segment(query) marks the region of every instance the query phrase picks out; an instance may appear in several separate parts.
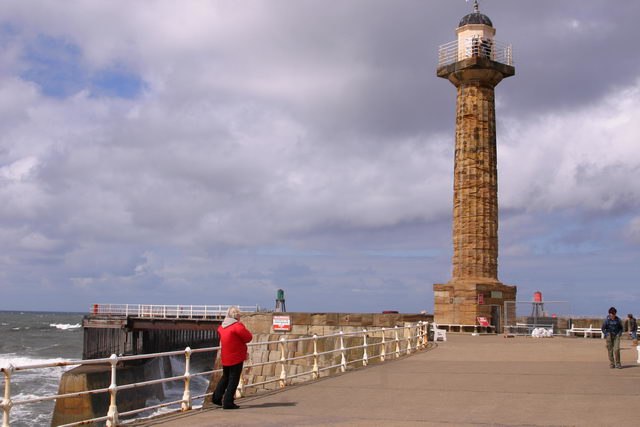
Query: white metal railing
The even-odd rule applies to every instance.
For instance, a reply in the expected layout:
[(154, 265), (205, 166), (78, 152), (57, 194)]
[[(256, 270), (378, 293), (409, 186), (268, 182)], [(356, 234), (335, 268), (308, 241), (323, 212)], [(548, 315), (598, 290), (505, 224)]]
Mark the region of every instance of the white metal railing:
[(555, 328), (553, 324), (535, 323), (517, 323), (513, 324), (505, 325), (504, 330), (505, 334), (514, 335), (530, 336), (535, 329), (539, 328), (543, 328), (551, 331), (552, 335), (554, 332), (554, 328)]
[(444, 329), (448, 332), (454, 333), (457, 332), (461, 333), (465, 332), (476, 333), (495, 333), (495, 326), (489, 325), (484, 326), (476, 324), (470, 324), (448, 323), (439, 323), (436, 325), (440, 328)]
[[(4, 397), (0, 404), (0, 409), (3, 415), (1, 427), (10, 427), (10, 412), (13, 407), (58, 399), (84, 396), (103, 393), (109, 393), (110, 402), (107, 414), (94, 418), (66, 424), (62, 427), (67, 427), (98, 422), (104, 422), (111, 427), (128, 423), (120, 417), (128, 417), (164, 407), (174, 406), (173, 412), (193, 410), (192, 402), (196, 399), (205, 399), (212, 394), (191, 395), (191, 378), (199, 376), (208, 376), (221, 370), (212, 370), (194, 373), (190, 371), (190, 358), (193, 353), (218, 351), (220, 346), (197, 349), (186, 348), (185, 350), (132, 356), (118, 356), (114, 354), (108, 358), (85, 360), (70, 360), (52, 363), (0, 367), (4, 377)], [(427, 347), (428, 322), (419, 322), (410, 326), (367, 330), (346, 333), (341, 331), (336, 334), (321, 336), (316, 335), (305, 337), (288, 339), (286, 335), (275, 341), (248, 343), (252, 350), (250, 354), (258, 352), (254, 347), (263, 347), (266, 352), (270, 345), (277, 345), (281, 357), (271, 361), (255, 363), (249, 362), (244, 367), (245, 374), (254, 368), (272, 364), (276, 366), (276, 375), (264, 381), (245, 383), (242, 376), (236, 395), (245, 396), (247, 387), (257, 388), (273, 382), (280, 387), (284, 387), (306, 377), (317, 380), (323, 372), (327, 376), (334, 372), (345, 372), (349, 365), (361, 364), (366, 367), (370, 361), (377, 359), (383, 362), (388, 358), (397, 358)], [(95, 389), (64, 394), (13, 400), (11, 393), (11, 379), (13, 375), (23, 371), (45, 368), (104, 364), (108, 363), (111, 368), (111, 382), (108, 388)], [(128, 384), (118, 385), (116, 380), (119, 363), (129, 361), (181, 355), (185, 357), (185, 371), (183, 375)], [(182, 399), (125, 412), (119, 412), (116, 399), (118, 391), (172, 381), (184, 381), (184, 390)], [(289, 344), (311, 341), (313, 351), (295, 356), (290, 356)], [(302, 359), (310, 359), (311, 370), (304, 372), (292, 372), (294, 366), (300, 365), (291, 363)], [(363, 340), (345, 348), (345, 340), (349, 337)], [(318, 352), (318, 343), (324, 339), (324, 351)], [(333, 364), (332, 354), (341, 361)], [(353, 360), (348, 357), (357, 353), (358, 357)], [(321, 367), (322, 362), (328, 360), (330, 364)], [(356, 351), (362, 349), (362, 356)]]
[(469, 38), (464, 41), (462, 46), (459, 45), (458, 40), (451, 41), (440, 46), (438, 54), (438, 66), (448, 65), (467, 58), (476, 57), (484, 57), (503, 64), (509, 65), (513, 65), (512, 44), (505, 44), (492, 39)]
[[(138, 304), (93, 304), (90, 310), (92, 314), (100, 315), (119, 316), (128, 316), (144, 318), (183, 318), (187, 319), (200, 318), (217, 318), (224, 317), (231, 305), (160, 305)], [(240, 312), (255, 312), (260, 311), (260, 307), (257, 305), (253, 306), (239, 306)]]

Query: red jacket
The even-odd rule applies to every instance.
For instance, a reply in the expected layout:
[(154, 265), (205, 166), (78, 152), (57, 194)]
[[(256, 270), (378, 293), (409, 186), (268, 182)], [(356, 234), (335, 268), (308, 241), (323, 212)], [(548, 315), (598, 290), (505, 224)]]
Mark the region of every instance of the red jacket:
[(218, 331), (221, 347), (221, 361), (223, 366), (230, 366), (238, 364), (245, 361), (247, 357), (247, 345), (245, 344), (252, 340), (252, 335), (250, 331), (246, 329), (244, 325), (238, 321), (226, 327), (219, 326)]

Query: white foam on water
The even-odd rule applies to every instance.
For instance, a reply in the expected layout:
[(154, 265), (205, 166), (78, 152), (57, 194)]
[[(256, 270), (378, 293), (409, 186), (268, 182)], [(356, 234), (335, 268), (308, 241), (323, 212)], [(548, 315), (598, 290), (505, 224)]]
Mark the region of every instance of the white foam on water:
[[(50, 367), (15, 371), (11, 376), (12, 391), (16, 394), (11, 395), (14, 402), (31, 399), (40, 398), (57, 394), (60, 377), (67, 368), (63, 367)], [(49, 401), (31, 404), (17, 404), (11, 409), (11, 426), (42, 426), (50, 424), (54, 401)], [(44, 359), (18, 355), (14, 353), (8, 353), (0, 355), (0, 367), (7, 367), (12, 364), (15, 368), (38, 364), (58, 363), (67, 359), (55, 358)]]
[[(179, 406), (175, 405), (172, 407), (165, 407), (159, 408), (155, 410), (152, 412), (148, 413), (148, 415), (136, 417), (137, 419), (144, 420), (152, 419), (153, 418), (165, 414), (178, 411), (180, 410)], [(157, 401), (153, 402), (149, 401), (147, 401), (148, 406), (149, 405), (158, 404), (161, 402)]]
[[(147, 420), (169, 413), (179, 411), (180, 409), (179, 405), (170, 406), (159, 408), (151, 412), (144, 416), (135, 417), (140, 420)], [(148, 406), (161, 403), (156, 400), (154, 401), (148, 400), (147, 402)], [(202, 405), (193, 404), (192, 407), (193, 410), (198, 410), (202, 408)]]
[(34, 399), (41, 398), (44, 396), (28, 393), (19, 393), (12, 396), (12, 400), (15, 401), (20, 401)]
[(50, 403), (51, 408), (44, 413), (32, 410), (28, 408), (29, 405), (22, 406), (18, 405), (13, 407), (10, 412), (10, 422), (12, 427), (18, 427), (47, 426), (51, 424), (51, 412), (53, 409), (53, 403)]
[(51, 323), (53, 324), (49, 324), (49, 326), (54, 328), (63, 330), (76, 329), (80, 328), (83, 326), (80, 324), (57, 324)]
[[(5, 354), (0, 354), (0, 367), (5, 367), (10, 364), (14, 366), (24, 366), (38, 364), (58, 363), (59, 362), (65, 361), (68, 359), (58, 358), (45, 359), (39, 358), (34, 358), (25, 356), (21, 356), (14, 353), (7, 353)], [(56, 367), (47, 368), (37, 369), (33, 371), (39, 370), (60, 369)]]

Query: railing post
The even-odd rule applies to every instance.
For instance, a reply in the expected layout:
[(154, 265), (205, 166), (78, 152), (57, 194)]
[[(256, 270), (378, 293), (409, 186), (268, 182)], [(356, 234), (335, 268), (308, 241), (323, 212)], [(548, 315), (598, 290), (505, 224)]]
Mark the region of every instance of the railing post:
[(281, 364), (281, 369), (279, 385), (283, 389), (286, 385), (287, 376), (286, 371), (286, 339), (284, 336), (280, 338), (280, 346), (281, 356), (280, 360)]
[(406, 352), (408, 356), (410, 354), (412, 349), (411, 340), (412, 339), (411, 328), (409, 327), (405, 327), (404, 330), (404, 332), (407, 336), (407, 345)]
[(424, 348), (426, 348), (428, 344), (428, 323), (427, 321), (423, 321), (422, 326), (423, 347)]
[(181, 405), (181, 410), (186, 411), (192, 409), (191, 397), (190, 390), (190, 381), (191, 377), (190, 370), (190, 357), (192, 351), (190, 347), (185, 347), (185, 357), (184, 390)]
[(12, 407), (11, 393), (10, 378), (14, 369), (14, 365), (10, 364), (3, 369), (5, 380), (5, 384), (4, 397), (0, 405), (0, 409), (2, 409), (3, 415), (3, 420), (2, 427), (9, 427), (10, 411)]
[(367, 345), (368, 347), (367, 340), (367, 329), (363, 327), (363, 366), (367, 366), (368, 364), (368, 360)]
[(245, 368), (243, 365), (243, 368), (240, 374), (240, 378), (239, 381), (238, 386), (235, 393), (235, 398), (240, 398), (244, 397), (244, 390), (245, 384), (244, 377), (243, 373)]
[(385, 330), (384, 326), (382, 329), (382, 337), (381, 348), (380, 359), (383, 363), (385, 361), (386, 353), (385, 331)]
[(111, 368), (111, 383), (108, 389), (110, 397), (110, 403), (107, 415), (106, 427), (116, 427), (118, 424), (118, 411), (116, 401), (117, 388), (116, 379), (116, 368), (118, 360), (117, 354), (112, 354), (110, 358)]
[(640, 345), (639, 345), (637, 346), (636, 347), (636, 348), (638, 355), (637, 363), (640, 364)]
[(397, 324), (394, 328), (395, 336), (395, 345), (396, 343), (395, 350), (395, 357), (398, 358), (400, 357), (400, 344), (398, 332), (398, 328)]
[(313, 357), (312, 378), (314, 379), (318, 379), (319, 377), (318, 354), (317, 349), (317, 338), (318, 338), (317, 334), (313, 334)]
[(344, 335), (343, 330), (339, 331), (340, 340), (341, 360), (341, 372), (346, 372), (346, 368), (347, 366), (345, 350), (344, 343)]

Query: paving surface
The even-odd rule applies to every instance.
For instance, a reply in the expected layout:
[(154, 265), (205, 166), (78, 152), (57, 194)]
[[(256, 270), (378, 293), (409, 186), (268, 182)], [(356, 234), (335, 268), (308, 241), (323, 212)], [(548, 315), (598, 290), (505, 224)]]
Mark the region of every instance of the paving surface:
[(539, 339), (524, 337), (481, 336), (451, 335), (446, 343), (440, 343), (434, 348), (409, 357), (374, 365), (338, 376), (236, 401), (242, 408), (238, 410), (211, 409), (170, 416), (143, 424), (147, 426), (323, 426), (436, 426), (640, 426), (640, 366), (636, 363), (638, 355), (628, 340), (622, 342), (623, 369), (609, 369), (604, 340), (577, 338), (553, 338)]

